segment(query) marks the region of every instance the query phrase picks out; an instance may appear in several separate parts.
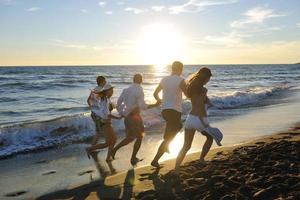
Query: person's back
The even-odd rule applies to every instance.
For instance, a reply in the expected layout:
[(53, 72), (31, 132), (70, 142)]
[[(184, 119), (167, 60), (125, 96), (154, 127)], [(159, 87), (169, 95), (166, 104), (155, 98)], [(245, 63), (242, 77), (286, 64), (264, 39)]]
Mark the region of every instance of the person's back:
[(190, 99), (191, 99), (192, 108), (190, 112), (190, 114), (195, 115), (201, 117), (207, 117), (207, 113), (206, 110), (205, 101), (207, 97), (207, 89), (204, 87), (203, 86), (202, 90), (197, 93), (193, 94)]
[(144, 134), (144, 127), (143, 120), (140, 114), (140, 110), (143, 110), (155, 107), (159, 105), (159, 101), (155, 104), (146, 104), (144, 98), (144, 94), (143, 89), (141, 85), (142, 81), (142, 74), (135, 74), (133, 78), (133, 84), (127, 88), (123, 90), (118, 100), (117, 105), (117, 109), (120, 115), (124, 116), (124, 121), (126, 136), (120, 143), (116, 145), (112, 152), (113, 159), (118, 149), (124, 146), (136, 139), (133, 150), (131, 158), (131, 164), (134, 165), (143, 160), (136, 157), (138, 152), (141, 145)]
[(147, 108), (147, 105), (144, 100), (144, 94), (143, 89), (140, 84), (134, 83), (127, 88), (123, 90), (121, 95), (118, 100), (117, 107), (117, 109), (120, 114), (124, 116), (126, 116), (132, 112), (134, 110), (139, 109), (137, 110), (142, 109), (142, 110)]
[(184, 80), (183, 78), (178, 75), (174, 74), (172, 74), (162, 79), (160, 84), (162, 88), (162, 110), (169, 109), (173, 109), (179, 112), (181, 112), (182, 108), (181, 109), (182, 97), (182, 90), (180, 87), (181, 82)]
[[(160, 83), (154, 92), (154, 96), (156, 100), (162, 102), (162, 114), (161, 112), (163, 118), (166, 122), (166, 126), (164, 134), (164, 139), (158, 149), (157, 153), (151, 163), (151, 165), (155, 167), (159, 167), (158, 161), (165, 152), (169, 152), (168, 148), (169, 144), (180, 130), (181, 130), (182, 126), (181, 118), (182, 104), (182, 92), (186, 93), (186, 85), (184, 80), (181, 76), (183, 69), (183, 65), (180, 61), (175, 61), (172, 65), (172, 74), (162, 79)], [(159, 94), (160, 91), (162, 91), (162, 99), (160, 99)]]

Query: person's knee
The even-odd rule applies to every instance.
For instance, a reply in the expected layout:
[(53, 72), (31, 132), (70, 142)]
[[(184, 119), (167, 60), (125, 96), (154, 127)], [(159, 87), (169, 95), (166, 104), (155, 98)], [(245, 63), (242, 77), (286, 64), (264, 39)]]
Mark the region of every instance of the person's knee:
[(167, 137), (166, 139), (165, 137), (162, 143), (162, 145), (167, 146), (169, 145), (173, 138), (174, 137)]
[(109, 144), (111, 145), (115, 145), (117, 140), (117, 139), (118, 138), (114, 137), (110, 139)]
[(133, 136), (128, 136), (126, 139), (128, 143), (129, 143), (133, 141), (134, 141), (135, 137)]
[(213, 142), (213, 137), (209, 135), (207, 137), (206, 135), (207, 141), (212, 142)]
[(186, 152), (190, 150), (191, 146), (191, 144), (187, 144), (189, 145), (184, 145), (182, 149), (184, 149), (182, 150)]

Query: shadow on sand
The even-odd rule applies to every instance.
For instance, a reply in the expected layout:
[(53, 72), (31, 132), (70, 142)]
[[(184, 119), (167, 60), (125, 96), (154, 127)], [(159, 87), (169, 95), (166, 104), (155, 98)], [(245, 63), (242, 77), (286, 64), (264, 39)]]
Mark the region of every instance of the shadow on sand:
[(99, 199), (119, 199), (128, 200), (132, 198), (133, 194), (133, 189), (135, 177), (134, 168), (128, 170), (126, 177), (123, 184), (116, 185), (110, 186), (105, 185), (105, 180), (109, 175), (117, 174), (111, 162), (107, 163), (110, 170), (110, 172), (106, 171), (102, 163), (98, 159), (98, 155), (94, 154), (92, 156), (95, 165), (102, 179), (70, 189), (66, 189), (58, 191), (38, 197), (37, 200), (61, 199), (66, 199), (81, 200), (86, 198), (90, 195)]
[(153, 184), (154, 188), (153, 190), (149, 190), (141, 195), (137, 195), (137, 199), (142, 197), (146, 199), (149, 198), (154, 198), (171, 199), (175, 199), (176, 197), (176, 193), (181, 191), (180, 186), (180, 181), (170, 173), (167, 173), (169, 174), (163, 176), (159, 173), (160, 169), (161, 168), (156, 168), (152, 173), (148, 173), (140, 174), (141, 178), (139, 178), (140, 181), (147, 180), (151, 180)]

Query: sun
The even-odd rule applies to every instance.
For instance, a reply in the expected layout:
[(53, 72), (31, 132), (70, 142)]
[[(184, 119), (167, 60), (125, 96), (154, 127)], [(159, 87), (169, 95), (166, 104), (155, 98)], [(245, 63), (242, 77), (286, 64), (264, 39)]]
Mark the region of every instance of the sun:
[(176, 29), (172, 25), (166, 24), (153, 24), (151, 25), (143, 26), (141, 35), (138, 40), (138, 44), (137, 49), (139, 57), (142, 58), (144, 63), (148, 64), (152, 64), (158, 66), (169, 64), (175, 60), (182, 60), (184, 57), (184, 39)]

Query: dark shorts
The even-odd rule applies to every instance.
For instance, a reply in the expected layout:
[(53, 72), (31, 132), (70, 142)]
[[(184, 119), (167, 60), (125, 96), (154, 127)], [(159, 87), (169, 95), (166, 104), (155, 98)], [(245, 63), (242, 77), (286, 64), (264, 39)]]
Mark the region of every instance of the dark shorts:
[(103, 125), (107, 124), (111, 124), (111, 120), (109, 119), (107, 120), (103, 119), (94, 113), (92, 111), (91, 116), (95, 124), (96, 130), (96, 132), (98, 132), (102, 131), (103, 127)]
[(182, 126), (181, 117), (181, 112), (175, 111), (177, 110), (170, 109), (166, 109), (162, 111), (162, 116), (166, 122), (166, 126), (164, 135), (164, 139), (173, 139), (176, 135), (181, 129), (183, 125)]
[(136, 112), (132, 112), (132, 113), (125, 117), (124, 121), (126, 133), (127, 138), (128, 137), (143, 137), (144, 133), (144, 126), (142, 118), (139, 111), (134, 111)]

